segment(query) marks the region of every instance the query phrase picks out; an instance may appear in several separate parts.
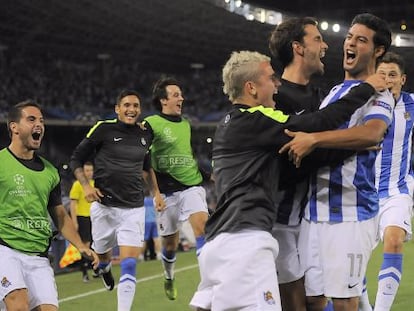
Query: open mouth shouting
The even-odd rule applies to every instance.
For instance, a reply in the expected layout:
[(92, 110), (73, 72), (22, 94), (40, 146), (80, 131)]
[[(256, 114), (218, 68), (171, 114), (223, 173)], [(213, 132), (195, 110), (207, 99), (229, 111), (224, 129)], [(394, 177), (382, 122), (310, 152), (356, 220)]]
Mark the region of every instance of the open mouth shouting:
[(32, 132), (32, 137), (34, 141), (40, 141), (40, 140), (42, 136), (42, 131), (39, 129), (37, 129)]
[(326, 51), (327, 50), (323, 49), (320, 51), (319, 58), (321, 59), (325, 57)]
[(352, 64), (354, 60), (356, 57), (356, 56), (355, 52), (348, 49), (347, 48), (345, 56), (345, 60), (346, 64)]

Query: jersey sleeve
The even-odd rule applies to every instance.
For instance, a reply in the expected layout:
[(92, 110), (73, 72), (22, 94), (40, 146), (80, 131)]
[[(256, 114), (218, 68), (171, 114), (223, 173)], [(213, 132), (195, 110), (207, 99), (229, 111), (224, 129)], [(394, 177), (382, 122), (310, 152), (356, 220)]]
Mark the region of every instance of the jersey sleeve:
[(302, 161), (301, 166), (306, 167), (312, 171), (324, 166), (328, 166), (335, 167), (346, 159), (352, 156), (357, 152), (356, 150), (334, 149), (327, 149), (317, 148), (306, 157)]
[(373, 100), (370, 105), (368, 110), (363, 119), (364, 123), (365, 122), (372, 119), (379, 119), (384, 121), (388, 125), (390, 125), (392, 121), (392, 116), (395, 105), (395, 101), (390, 91), (386, 90), (387, 91), (380, 92)]
[(103, 138), (105, 134), (105, 130), (101, 123), (98, 122), (95, 126), (91, 128), (87, 135), (74, 150), (71, 156), (69, 165), (72, 171), (83, 166), (83, 165), (90, 157), (96, 150), (102, 142)]
[(335, 129), (350, 119), (355, 110), (363, 106), (371, 97), (375, 93), (375, 89), (370, 85), (366, 83), (361, 83), (361, 84), (351, 89), (348, 94), (320, 110), (313, 113), (295, 116), (295, 115), (291, 116), (287, 125), (289, 130), (295, 131), (316, 132)]

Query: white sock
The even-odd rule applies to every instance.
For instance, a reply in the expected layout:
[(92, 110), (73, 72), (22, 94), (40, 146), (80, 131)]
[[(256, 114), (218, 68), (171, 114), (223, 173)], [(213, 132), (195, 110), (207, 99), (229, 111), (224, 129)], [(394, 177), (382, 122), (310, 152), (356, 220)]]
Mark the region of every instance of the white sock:
[(383, 263), (379, 272), (378, 279), (378, 287), (374, 309), (374, 311), (387, 311), (391, 310), (392, 305), (398, 290), (402, 274), (402, 254), (384, 253)]
[(387, 279), (380, 280), (378, 284), (378, 289), (376, 297), (376, 303), (375, 301), (374, 311), (387, 311), (391, 310), (392, 305), (399, 287), (399, 282), (392, 278), (385, 278)]
[(136, 279), (135, 277), (128, 274), (126, 274), (121, 276), (118, 286), (117, 290), (118, 302), (118, 311), (130, 311), (134, 297), (135, 292), (136, 288)]

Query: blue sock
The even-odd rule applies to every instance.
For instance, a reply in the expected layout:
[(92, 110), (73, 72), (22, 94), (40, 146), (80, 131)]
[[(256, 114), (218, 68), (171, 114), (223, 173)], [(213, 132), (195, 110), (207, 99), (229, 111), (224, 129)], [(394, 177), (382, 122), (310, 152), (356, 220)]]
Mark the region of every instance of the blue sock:
[[(382, 271), (386, 270), (390, 268), (395, 268), (400, 274), (402, 271), (402, 262), (403, 254), (385, 253), (383, 255), (383, 262), (380, 271)], [(399, 282), (400, 280), (400, 276), (399, 276), (394, 273), (390, 272), (385, 274), (379, 275), (379, 280), (380, 280), (386, 277), (391, 277), (395, 279), (395, 280)]]
[(203, 235), (196, 237), (196, 252), (197, 256), (200, 254), (201, 250), (205, 243), (205, 236)]
[(367, 282), (366, 275), (363, 280), (363, 288), (361, 296), (359, 298), (359, 311), (371, 311), (373, 310), (371, 305), (369, 301), (369, 298), (367, 290)]
[(132, 276), (135, 280), (133, 281), (136, 281), (135, 277), (136, 275), (136, 271), (137, 259), (132, 257), (127, 257), (120, 262), (121, 274), (121, 280), (123, 276), (126, 275)]
[(402, 261), (403, 257), (402, 254), (388, 253), (384, 253), (382, 265), (378, 275), (378, 288), (376, 297), (375, 306), (376, 310), (390, 310), (398, 290), (402, 274)]
[(330, 300), (328, 300), (327, 303), (326, 308), (325, 306), (324, 311), (334, 311), (333, 304), (334, 303)]
[(176, 259), (175, 251), (167, 251), (164, 247), (162, 250), (162, 264), (164, 268), (164, 275), (166, 279), (174, 279), (174, 271)]
[(109, 262), (100, 262), (98, 266), (98, 269), (106, 270), (104, 269), (111, 263)]
[(365, 294), (363, 293), (367, 292), (367, 280), (366, 275), (363, 280), (363, 288), (362, 293)]
[(175, 259), (176, 255), (175, 257), (176, 252), (174, 251), (167, 251), (166, 248), (163, 248), (162, 251), (162, 256), (168, 261), (173, 261), (171, 260), (175, 261)]

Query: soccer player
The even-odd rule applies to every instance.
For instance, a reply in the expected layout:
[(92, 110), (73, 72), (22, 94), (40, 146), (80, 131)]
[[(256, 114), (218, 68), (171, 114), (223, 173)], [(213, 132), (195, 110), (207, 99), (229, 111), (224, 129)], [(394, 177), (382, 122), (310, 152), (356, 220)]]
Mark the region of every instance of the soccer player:
[[(90, 207), (91, 203), (86, 200), (81, 184), (76, 180), (72, 185), (69, 195), (70, 199), (70, 214), (75, 227), (77, 229), (82, 240), (89, 248), (92, 241), (91, 227), (90, 212)], [(83, 166), (84, 173), (89, 182), (92, 187), (94, 186), (93, 173), (93, 164), (90, 162), (86, 162)], [(88, 282), (89, 280), (88, 272), (87, 272), (89, 265), (88, 259), (82, 258), (80, 264), (81, 264), (80, 268), (82, 273), (82, 278), (83, 282)]]
[(378, 277), (378, 288), (376, 296), (374, 311), (390, 311), (399, 286), (402, 273), (403, 249), (403, 243), (411, 238), (412, 233), (411, 226), (411, 221), (413, 213), (413, 202), (414, 178), (411, 166), (412, 148), (412, 139), (414, 120), (414, 94), (401, 91), (407, 79), (406, 78), (404, 61), (400, 55), (388, 51), (380, 61), (376, 72), (384, 75), (386, 80), (393, 84), (391, 90), (396, 103), (393, 115), (393, 120), (386, 134), (376, 162), (377, 184), (380, 208), (379, 213), (379, 224), (380, 236), (383, 242), (383, 260)]
[[(269, 47), (273, 56), (280, 61), (284, 68), (281, 78), (281, 84), (275, 97), (277, 109), (282, 111), (286, 114), (304, 114), (318, 110), (324, 96), (321, 90), (310, 83), (311, 75), (322, 75), (324, 71), (324, 65), (321, 61), (325, 54), (328, 47), (319, 30), (317, 21), (309, 16), (301, 18), (291, 18), (278, 25), (272, 33), (269, 42)], [(300, 265), (297, 246), (302, 211), (307, 202), (308, 186), (309, 182), (307, 176), (292, 178), (298, 174), (297, 169), (286, 161), (282, 168), (281, 176), (284, 181), (280, 186), (285, 188), (278, 193), (283, 196), (278, 207), (278, 216), (272, 233), (281, 247), (276, 262), (282, 306), (284, 311), (306, 311), (306, 298), (304, 284), (304, 272)]]
[[(91, 212), (93, 247), (98, 254), (100, 259), (99, 270), (106, 289), (110, 290), (114, 289), (114, 281), (111, 271), (111, 251), (114, 246), (119, 245), (121, 274), (117, 291), (118, 301), (118, 311), (125, 311), (131, 309), (136, 287), (136, 268), (138, 256), (143, 252), (145, 221), (144, 194), (143, 176), (145, 178), (154, 197), (157, 208), (163, 209), (164, 203), (159, 191), (155, 175), (149, 165), (149, 161), (145, 161), (151, 141), (147, 131), (136, 122), (141, 112), (139, 95), (134, 90), (124, 90), (118, 95), (115, 106), (116, 119), (112, 120), (100, 121), (94, 126), (90, 130), (74, 151), (71, 158), (70, 165), (77, 179), (82, 186), (87, 200), (91, 203)], [(94, 174), (95, 186), (91, 186), (81, 166), (92, 157), (94, 157), (95, 170)]]
[(43, 117), (40, 107), (33, 101), (27, 100), (9, 108), (7, 125), (11, 141), (10, 145), (0, 151), (0, 255), (0, 274), (1, 278), (0, 295), (0, 308), (8, 310), (46, 310), (51, 311), (58, 310), (58, 297), (53, 270), (50, 265), (47, 255), (52, 235), (52, 231), (49, 219), (50, 216), (63, 236), (79, 250), (82, 255), (91, 258), (95, 267), (98, 265), (98, 256), (83, 243), (63, 205), (61, 198), (60, 177), (57, 170), (50, 162), (36, 154), (41, 145), (45, 130)]
[[(375, 161), (377, 152), (373, 150), (365, 150), (336, 166), (321, 168), (311, 179), (310, 200), (305, 209), (299, 240), (300, 258), (305, 270), (305, 283), (308, 310), (323, 310), (326, 303), (326, 297), (332, 297), (335, 310), (358, 310), (358, 297), (362, 294), (365, 271), (373, 248), (376, 244), (378, 206), (378, 196), (375, 187)], [(394, 100), (390, 92), (387, 90), (372, 98), (342, 126), (343, 130), (307, 134), (303, 133), (289, 134), (295, 137), (289, 144), (289, 155), (298, 165), (302, 157), (315, 147), (330, 148), (362, 148), (380, 143), (392, 119)], [(391, 32), (386, 22), (373, 15), (367, 13), (357, 15), (353, 20), (343, 45), (344, 53), (343, 65), (345, 72), (345, 82), (334, 87), (322, 103), (321, 107), (325, 107), (348, 92), (375, 71), (376, 64), (385, 53), (391, 44)]]
[(194, 152), (191, 145), (191, 127), (189, 121), (182, 117), (182, 107), (184, 99), (179, 83), (175, 79), (168, 77), (162, 77), (155, 84), (153, 91), (153, 104), (160, 114), (146, 117), (144, 123), (152, 139), (151, 152), (151, 162), (158, 179), (160, 191), (165, 196), (166, 208), (158, 213), (159, 232), (162, 238), (162, 262), (165, 276), (164, 285), (165, 293), (168, 299), (173, 300), (177, 299), (177, 290), (175, 282), (174, 269), (176, 258), (176, 252), (179, 242), (179, 227), (182, 222), (188, 219), (193, 230), (196, 240), (196, 252), (199, 253), (204, 244), (204, 228), (208, 215), (205, 189), (201, 185), (203, 181), (210, 178), (202, 173), (194, 156)]
[[(288, 116), (274, 109), (273, 96), (280, 84), (270, 64), (270, 58), (257, 52), (242, 51), (233, 53), (223, 68), (223, 91), (233, 103), (233, 108), (220, 122), (216, 130), (213, 148), (214, 175), (218, 200), (216, 209), (206, 223), (206, 242), (199, 256), (201, 279), (198, 289), (189, 304), (198, 310), (281, 310), (281, 306), (275, 262), (278, 252), (278, 243), (270, 233), (276, 218), (276, 205), (272, 194), (279, 184), (280, 158), (275, 151), (289, 139), (284, 133), (284, 129), (292, 127), (309, 131), (323, 130), (335, 127), (352, 114), (354, 110), (367, 101), (375, 90), (365, 82), (357, 89), (351, 90), (354, 96), (311, 114)], [(377, 83), (385, 88), (385, 82), (378, 79)]]

